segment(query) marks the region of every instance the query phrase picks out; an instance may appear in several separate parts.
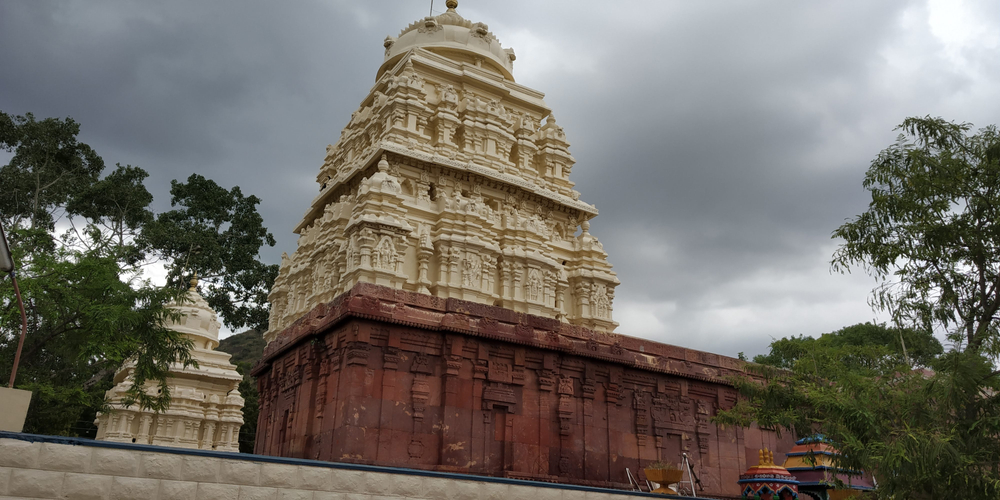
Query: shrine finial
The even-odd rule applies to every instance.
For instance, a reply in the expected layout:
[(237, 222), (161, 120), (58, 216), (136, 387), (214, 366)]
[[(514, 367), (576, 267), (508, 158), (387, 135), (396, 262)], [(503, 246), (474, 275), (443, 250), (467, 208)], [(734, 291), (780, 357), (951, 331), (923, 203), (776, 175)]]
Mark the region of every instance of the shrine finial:
[(458, 6), (458, 1), (456, 0), (446, 0), (446, 5), (449, 10), (453, 10), (457, 8)]

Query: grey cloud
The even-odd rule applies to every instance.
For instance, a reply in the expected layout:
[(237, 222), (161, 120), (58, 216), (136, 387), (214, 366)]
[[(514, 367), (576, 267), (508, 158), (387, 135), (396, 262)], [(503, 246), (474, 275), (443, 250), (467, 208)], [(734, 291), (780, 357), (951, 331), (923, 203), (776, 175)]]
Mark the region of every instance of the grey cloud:
[[(468, 18), (488, 23), (505, 45), (525, 33), (544, 41), (553, 54), (534, 54), (515, 44), (517, 67), (532, 67), (519, 82), (541, 90), (567, 132), (578, 162), (572, 177), (585, 200), (601, 209), (590, 230), (602, 240), (622, 281), (616, 300), (617, 310), (646, 311), (661, 321), (663, 332), (643, 331), (650, 337), (729, 353), (764, 351), (771, 337), (818, 333), (873, 317), (864, 304), (869, 283), (862, 277), (829, 276), (830, 231), (867, 205), (860, 181), (870, 159), (895, 138), (892, 127), (908, 115), (938, 114), (983, 125), (996, 122), (998, 107), (991, 84), (1000, 76), (999, 49), (986, 41), (962, 48), (958, 67), (926, 22), (924, 3), (849, 1), (821, 4), (786, 1), (759, 3), (707, 2), (582, 2), (578, 0), (489, 2), (462, 0), (459, 11)], [(427, 3), (407, 1), (356, 2), (339, 0), (287, 3), (234, 1), (145, 3), (93, 2), (3, 2), (0, 10), (0, 110), (44, 116), (72, 116), (83, 124), (83, 137), (110, 161), (137, 164), (152, 172), (150, 186), (165, 207), (168, 181), (197, 172), (261, 197), (266, 222), (280, 242), (264, 256), (272, 262), (295, 245), (294, 227), (317, 190), (314, 179), (325, 152), (369, 89), (382, 59), (382, 39), (427, 14)], [(977, 18), (997, 32), (997, 5), (975, 4)], [(585, 66), (534, 65), (555, 59)], [(620, 332), (643, 328), (626, 322)], [(742, 318), (732, 325), (719, 318)]]

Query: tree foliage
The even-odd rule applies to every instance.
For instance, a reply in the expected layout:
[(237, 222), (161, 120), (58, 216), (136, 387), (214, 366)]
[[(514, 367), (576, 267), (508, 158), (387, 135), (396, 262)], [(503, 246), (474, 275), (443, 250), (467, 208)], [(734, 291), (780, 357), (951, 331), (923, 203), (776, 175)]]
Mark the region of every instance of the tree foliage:
[(183, 285), (186, 274), (194, 269), (208, 286), (205, 297), (211, 307), (219, 311), (229, 327), (234, 329), (247, 327), (266, 331), (268, 318), (267, 295), (278, 272), (278, 266), (262, 264), (257, 257), (260, 246), (276, 244), (274, 238), (263, 226), (263, 220), (255, 208), (260, 201), (256, 196), (244, 196), (238, 186), (228, 190), (197, 174), (192, 174), (185, 183), (172, 180), (171, 205), (181, 207), (161, 214), (144, 227), (143, 241), (176, 265), (169, 268), (168, 282)]
[[(162, 326), (172, 313), (164, 304), (181, 299), (185, 286), (158, 287), (143, 278), (145, 269), (152, 261), (166, 265), (172, 276), (179, 276), (192, 262), (180, 262), (172, 249), (186, 244), (183, 228), (196, 223), (196, 213), (174, 216), (182, 230), (155, 238), (147, 236), (159, 220), (150, 208), (153, 198), (143, 183), (149, 175), (139, 167), (120, 165), (106, 173), (103, 160), (88, 146), (78, 141), (79, 125), (71, 119), (35, 119), (32, 115), (12, 116), (0, 111), (0, 148), (14, 153), (10, 163), (0, 169), (0, 218), (8, 232), (28, 317), (28, 328), (16, 386), (35, 392), (25, 431), (52, 434), (84, 435), (93, 431), (91, 421), (104, 404), (104, 392), (111, 386), (111, 375), (126, 359), (135, 363), (135, 383), (129, 392), (129, 402), (155, 410), (163, 409), (170, 399), (164, 380), (171, 363), (189, 363), (190, 340)], [(274, 277), (262, 271), (251, 278), (242, 275), (244, 268), (269, 269), (255, 260), (262, 243), (274, 244), (256, 211), (256, 197), (239, 197), (243, 204), (221, 207), (216, 217), (241, 220), (225, 228), (215, 227), (226, 243), (216, 254), (222, 263), (211, 268), (219, 287), (238, 298), (269, 287)], [(0, 280), (0, 373), (9, 374), (20, 329), (20, 318), (10, 279)], [(258, 302), (220, 311), (229, 325), (258, 321), (263, 304)], [(184, 207), (216, 203), (216, 191), (191, 189), (182, 201)], [(199, 176), (203, 185), (219, 187)]]
[(928, 118), (907, 118), (899, 127), (904, 132), (894, 145), (881, 152), (865, 175), (864, 186), (870, 191), (872, 200), (867, 211), (836, 229), (833, 237), (845, 240), (833, 257), (833, 268), (841, 272), (858, 265), (881, 281), (872, 298), (873, 307), (891, 312), (896, 323), (927, 329), (943, 328), (951, 339), (971, 351), (993, 356), (997, 354), (997, 313), (1000, 308), (1000, 136), (995, 126), (989, 126), (972, 135), (966, 134), (972, 126)]
[(29, 218), (31, 227), (38, 227), (51, 230), (54, 224), (53, 211), (63, 207), (80, 190), (95, 182), (104, 167), (103, 161), (88, 145), (77, 142), (80, 125), (70, 118), (64, 120), (49, 118), (37, 122), (31, 113), (21, 116), (13, 116), (0, 112), (0, 148), (15, 153), (9, 164), (0, 169), (0, 189), (4, 194), (0, 207), (5, 226), (17, 226), (21, 218)]
[[(872, 194), (868, 210), (839, 227), (832, 235), (844, 241), (833, 256), (832, 268), (843, 273), (859, 266), (878, 280), (870, 301), (874, 309), (889, 312), (898, 328), (858, 325), (815, 339), (799, 338), (776, 340), (767, 356), (758, 356), (747, 368), (754, 376), (735, 380), (745, 399), (716, 418), (721, 424), (774, 426), (804, 435), (819, 432), (832, 439), (841, 452), (837, 466), (873, 473), (878, 483), (876, 495), (881, 498), (997, 498), (1000, 494), (1000, 372), (995, 369), (998, 353), (997, 314), (1000, 303), (1000, 136), (993, 125), (970, 134), (971, 126), (928, 117), (905, 119), (897, 142), (879, 154), (865, 176), (864, 187)], [(950, 343), (947, 353), (935, 346), (930, 332), (944, 334)]]

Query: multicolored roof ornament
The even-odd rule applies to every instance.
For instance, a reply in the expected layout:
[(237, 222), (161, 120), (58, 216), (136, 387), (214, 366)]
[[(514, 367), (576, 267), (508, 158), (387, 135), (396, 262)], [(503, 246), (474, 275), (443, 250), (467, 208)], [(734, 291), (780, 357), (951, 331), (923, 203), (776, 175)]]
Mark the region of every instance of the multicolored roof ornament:
[(766, 448), (759, 451), (759, 465), (751, 467), (741, 476), (738, 482), (741, 486), (743, 499), (764, 500), (786, 500), (798, 498), (798, 481), (784, 467), (774, 464), (772, 452)]
[[(839, 453), (823, 435), (815, 435), (796, 441), (796, 445), (786, 456), (784, 467), (789, 471), (794, 473), (800, 482), (800, 490), (807, 498), (819, 500), (839, 500), (859, 495), (863, 491), (873, 490), (873, 483), (870, 476), (858, 471), (850, 471), (838, 468), (834, 464), (834, 459)], [(842, 483), (845, 487), (837, 490), (838, 483)]]

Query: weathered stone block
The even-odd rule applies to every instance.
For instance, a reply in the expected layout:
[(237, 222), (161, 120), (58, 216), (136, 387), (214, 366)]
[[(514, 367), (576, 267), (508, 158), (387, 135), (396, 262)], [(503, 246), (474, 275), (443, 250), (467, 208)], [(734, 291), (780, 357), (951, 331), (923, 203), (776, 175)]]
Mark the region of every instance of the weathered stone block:
[(564, 491), (556, 488), (538, 487), (525, 487), (526, 491), (516, 493), (524, 496), (524, 498), (530, 498), (533, 500), (563, 500), (563, 495)]
[(393, 493), (395, 479), (394, 475), (374, 472), (364, 472), (363, 489), (355, 492), (362, 492), (374, 495), (388, 495)]
[(265, 464), (261, 464), (260, 480), (259, 484), (262, 486), (277, 487), (296, 487), (298, 475), (297, 467), (292, 465), (263, 463)]
[(122, 450), (94, 448), (92, 454), (90, 472), (96, 474), (123, 476), (138, 476), (139, 464), (136, 453)]
[(366, 485), (366, 480), (365, 473), (359, 471), (343, 470), (334, 470), (332, 475), (330, 488), (332, 491), (345, 492), (355, 492), (364, 491), (363, 489)]
[(182, 462), (182, 472), (181, 476), (182, 480), (209, 483), (218, 482), (221, 465), (220, 460), (204, 457), (200, 457), (184, 456)]
[(455, 484), (460, 482), (458, 481), (449, 481), (443, 480), (429, 479), (425, 484), (426, 487), (424, 495), (418, 498), (449, 500), (456, 499), (458, 492)]
[(223, 483), (252, 486), (258, 486), (261, 467), (260, 462), (254, 462), (235, 460), (226, 460), (221, 463), (220, 468), (219, 481)]
[(47, 498), (58, 498), (61, 493), (62, 485), (65, 476), (64, 472), (20, 469), (13, 469), (8, 490), (8, 495), (16, 497)]
[(421, 498), (426, 490), (426, 481), (431, 480), (423, 477), (411, 475), (400, 475), (393, 476), (393, 482), (392, 493), (397, 496), (412, 498)]
[(41, 447), (41, 443), (32, 443), (24, 441), (9, 439), (0, 439), (0, 466), (15, 468), (35, 468), (37, 465), (38, 458)]
[(278, 500), (313, 500), (313, 491), (307, 490), (291, 489), (283, 488), (278, 490)]
[(240, 486), (238, 500), (276, 500), (278, 492), (277, 488), (272, 488), (253, 486)]
[(511, 498), (510, 493), (511, 486), (506, 484), (492, 483), (483, 483), (479, 485), (479, 498), (486, 500), (507, 500)]
[(75, 500), (107, 500), (110, 496), (114, 477), (106, 475), (82, 474), (73, 473), (68, 473), (65, 475), (62, 493), (63, 498)]
[(332, 475), (336, 472), (331, 469), (320, 467), (298, 467), (298, 487), (311, 490), (327, 490), (331, 489)]
[(161, 480), (160, 492), (157, 500), (191, 500), (197, 498), (198, 488), (198, 483), (183, 481)]
[(452, 493), (450, 498), (457, 500), (478, 500), (486, 497), (481, 495), (484, 491), (487, 484), (474, 481), (449, 481), (451, 487)]
[[(336, 492), (322, 492), (318, 491), (313, 493), (313, 500), (348, 500), (348, 496), (344, 493)], [(367, 497), (367, 495), (359, 495), (363, 497)]]
[(179, 480), (182, 478), (183, 456), (163, 453), (143, 453), (140, 460), (140, 476), (151, 478)]
[(43, 443), (39, 455), (39, 460), (38, 465), (40, 469), (47, 470), (74, 472), (87, 472), (89, 468), (93, 449), (85, 446), (73, 446), (49, 443)]
[(236, 485), (199, 483), (197, 493), (197, 500), (238, 500), (240, 487)]
[(115, 500), (155, 499), (159, 489), (160, 483), (159, 479), (139, 478), (114, 477), (112, 483), (110, 499)]

